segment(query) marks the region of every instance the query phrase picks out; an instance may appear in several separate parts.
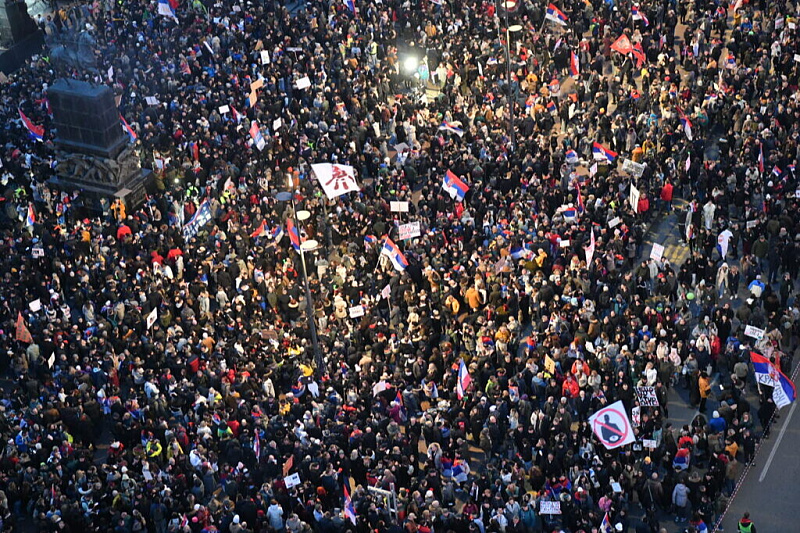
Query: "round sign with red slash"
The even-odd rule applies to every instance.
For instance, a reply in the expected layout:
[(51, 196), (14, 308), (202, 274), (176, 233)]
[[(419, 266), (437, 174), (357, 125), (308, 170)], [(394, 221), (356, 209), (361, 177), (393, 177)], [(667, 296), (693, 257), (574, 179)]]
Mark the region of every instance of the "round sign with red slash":
[(593, 431), (602, 444), (609, 449), (613, 449), (635, 441), (635, 438), (631, 430), (631, 424), (624, 407), (620, 400), (594, 414), (590, 419)]

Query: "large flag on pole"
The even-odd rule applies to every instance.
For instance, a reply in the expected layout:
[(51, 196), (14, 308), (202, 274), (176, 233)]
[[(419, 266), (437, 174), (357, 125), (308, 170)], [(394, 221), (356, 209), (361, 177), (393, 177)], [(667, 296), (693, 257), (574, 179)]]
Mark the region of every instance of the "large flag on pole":
[(159, 0), (158, 9), (158, 14), (172, 18), (176, 21), (178, 20), (176, 16), (175, 12), (172, 6), (168, 0)]
[(344, 511), (345, 517), (349, 519), (353, 525), (357, 525), (357, 516), (348, 490), (347, 485), (350, 482), (346, 480), (344, 487)]
[(212, 217), (211, 208), (208, 199), (205, 199), (201, 204), (192, 218), (182, 229), (184, 239), (188, 241), (194, 237), (204, 225), (210, 221)]
[(585, 247), (586, 260), (587, 264), (587, 268), (590, 268), (592, 263), (593, 257), (595, 250), (596, 243), (595, 238), (593, 226), (590, 231), (591, 231), (590, 243), (589, 246)]
[(35, 125), (23, 112), (21, 109), (18, 109), (19, 115), (23, 124), (29, 132), (31, 139), (41, 142), (43, 141), (44, 133), (44, 127)]
[(772, 396), (775, 405), (780, 408), (790, 404), (796, 400), (796, 389), (794, 383), (764, 356), (755, 352), (751, 351), (750, 354), (757, 382), (772, 387), (773, 391)]
[(360, 188), (356, 180), (354, 167), (340, 164), (321, 163), (311, 165), (312, 169), (325, 193), (328, 198), (332, 199), (347, 193), (352, 192), (359, 191)]
[(547, 8), (546, 13), (546, 19), (556, 23), (566, 27), (568, 18), (562, 11), (557, 8), (554, 4), (550, 3)]
[(381, 252), (381, 254), (388, 257), (396, 270), (402, 271), (406, 269), (409, 263), (404, 255), (393, 241), (388, 237), (386, 237)]

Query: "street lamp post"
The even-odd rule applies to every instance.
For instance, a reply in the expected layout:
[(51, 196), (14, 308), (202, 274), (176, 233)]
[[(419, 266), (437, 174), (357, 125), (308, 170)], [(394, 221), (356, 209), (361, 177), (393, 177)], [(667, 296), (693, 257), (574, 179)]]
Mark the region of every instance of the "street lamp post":
[[(305, 257), (305, 252), (314, 250), (319, 246), (318, 242), (314, 240), (307, 240), (300, 243), (300, 247), (299, 251), (301, 262), (306, 303), (306, 313), (311, 335), (312, 347), (316, 369), (318, 376), (324, 375), (324, 368), (325, 364), (323, 355), (320, 349), (314, 313), (312, 296), (310, 288)], [(310, 213), (304, 210), (299, 212), (296, 209), (294, 195), (292, 192), (291, 200), (293, 215), (300, 221), (304, 221), (310, 217)], [(290, 176), (290, 190), (293, 190), (293, 184)]]

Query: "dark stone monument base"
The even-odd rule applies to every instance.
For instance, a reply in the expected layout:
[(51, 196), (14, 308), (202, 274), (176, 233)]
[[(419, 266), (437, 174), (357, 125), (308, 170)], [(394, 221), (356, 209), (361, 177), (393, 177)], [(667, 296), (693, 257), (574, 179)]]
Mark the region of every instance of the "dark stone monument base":
[(83, 180), (79, 178), (69, 178), (56, 176), (50, 179), (49, 183), (63, 190), (70, 191), (80, 191), (83, 202), (83, 207), (91, 214), (101, 214), (103, 209), (100, 200), (104, 198), (108, 199), (108, 206), (117, 198), (121, 198), (130, 212), (135, 210), (144, 203), (148, 189), (153, 185), (153, 172), (148, 169), (141, 169), (138, 175), (133, 176), (121, 185), (105, 184), (90, 180)]

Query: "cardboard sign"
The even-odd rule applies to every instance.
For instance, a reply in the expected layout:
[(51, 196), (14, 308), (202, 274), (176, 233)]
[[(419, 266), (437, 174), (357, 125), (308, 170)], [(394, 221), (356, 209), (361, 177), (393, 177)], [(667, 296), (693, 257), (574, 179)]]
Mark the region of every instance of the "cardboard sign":
[(358, 318), (364, 316), (365, 312), (364, 307), (360, 305), (356, 306), (354, 306), (349, 308), (349, 317), (352, 318)]
[(564, 248), (566, 248), (570, 246), (571, 241), (568, 239), (563, 239), (559, 241), (559, 247)]
[(642, 443), (644, 448), (648, 449), (653, 450), (657, 448), (657, 444), (656, 440), (648, 439), (643, 439)]
[(278, 118), (274, 120), (272, 125), (273, 131), (276, 131), (281, 128), (282, 122), (281, 118)]
[(409, 212), (409, 202), (405, 201), (390, 201), (390, 208), (391, 212)]
[(659, 406), (659, 402), (656, 393), (655, 387), (649, 386), (643, 386), (641, 387), (635, 387), (635, 391), (640, 405), (646, 407), (655, 407)]
[(632, 183), (630, 187), (629, 202), (634, 213), (638, 213), (638, 204), (641, 194), (638, 188)]
[(264, 50), (260, 51), (260, 56), (262, 65), (265, 64), (269, 64), (270, 62), (270, 58), (269, 53), (267, 50)]
[(638, 178), (641, 178), (643, 174), (645, 169), (645, 164), (637, 163), (629, 159), (624, 159), (622, 166), (622, 170), (627, 173), (632, 175)]
[(284, 482), (287, 488), (290, 489), (301, 484), (299, 473), (295, 473), (284, 478)]
[(746, 229), (750, 229), (755, 228), (758, 224), (758, 220), (754, 220), (750, 221), (747, 221), (746, 224)]
[(310, 80), (308, 76), (304, 76), (304, 77), (297, 80), (296, 85), (297, 89), (302, 90), (307, 88), (311, 86), (311, 84)]
[(560, 501), (540, 501), (540, 514), (547, 514), (551, 515), (558, 514), (562, 514), (560, 507)]
[(620, 217), (615, 217), (608, 221), (608, 227), (612, 229), (621, 223), (622, 221)]
[(32, 247), (31, 253), (32, 251), (32, 257), (36, 258), (45, 256), (44, 255), (44, 251), (42, 247), (37, 246), (33, 248)]
[(641, 424), (641, 411), (640, 407), (636, 406), (631, 409), (631, 416), (632, 424), (638, 428)]
[(230, 112), (230, 109), (228, 105), (223, 105), (219, 107), (219, 113), (221, 114), (225, 114)]
[(28, 304), (30, 310), (35, 313), (42, 309), (41, 299), (36, 299)]
[(420, 222), (411, 222), (411, 223), (400, 225), (398, 229), (399, 231), (399, 240), (407, 240), (412, 238), (419, 237), (421, 234)]
[(151, 106), (158, 106), (159, 102), (157, 98), (153, 96), (150, 96), (145, 98), (146, 103)]
[(656, 261), (660, 261), (662, 259), (664, 251), (664, 246), (658, 243), (654, 243), (651, 250), (650, 254), (650, 258)]
[(744, 332), (746, 336), (759, 340), (763, 338), (765, 334), (765, 330), (757, 328), (751, 325), (747, 325)]

